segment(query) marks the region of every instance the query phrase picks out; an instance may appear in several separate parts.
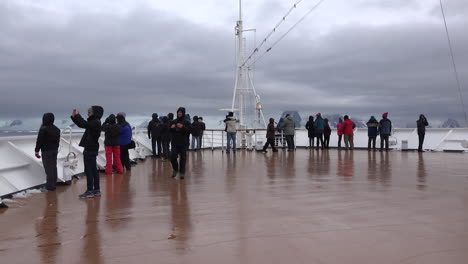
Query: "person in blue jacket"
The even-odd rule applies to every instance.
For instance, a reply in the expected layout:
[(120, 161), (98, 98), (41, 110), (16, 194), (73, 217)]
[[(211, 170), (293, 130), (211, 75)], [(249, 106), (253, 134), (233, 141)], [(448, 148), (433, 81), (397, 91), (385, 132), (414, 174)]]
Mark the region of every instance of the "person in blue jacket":
[(316, 146), (318, 150), (321, 142), (321, 148), (324, 149), (324, 140), (323, 135), (325, 127), (325, 123), (321, 115), (321, 113), (317, 113), (315, 122), (314, 123), (314, 127), (315, 137), (317, 138), (317, 142)]
[(120, 131), (119, 140), (121, 152), (121, 161), (122, 165), (126, 168), (127, 172), (131, 170), (131, 167), (129, 155), (129, 146), (131, 142), (132, 136), (132, 129), (130, 125), (126, 120), (126, 114), (123, 112), (121, 112), (117, 114), (117, 121), (121, 128)]
[(385, 150), (388, 151), (389, 149), (389, 138), (391, 134), (392, 126), (390, 119), (388, 119), (388, 112), (387, 112), (382, 115), (382, 118), (379, 123), (378, 132), (380, 134), (381, 142), (380, 151), (383, 151), (384, 145), (385, 142)]
[(371, 150), (371, 142), (372, 144), (372, 149), (376, 150), (376, 140), (378, 133), (378, 129), (379, 123), (374, 116), (371, 116), (369, 120), (366, 124), (368, 128), (368, 150)]

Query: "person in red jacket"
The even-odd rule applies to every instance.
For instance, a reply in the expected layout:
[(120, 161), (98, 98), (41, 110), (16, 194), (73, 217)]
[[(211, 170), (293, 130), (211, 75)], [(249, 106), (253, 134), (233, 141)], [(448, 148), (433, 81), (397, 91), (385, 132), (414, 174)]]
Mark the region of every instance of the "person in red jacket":
[(350, 119), (349, 119), (348, 115), (345, 115), (344, 117), (343, 128), (344, 140), (346, 148), (347, 149), (351, 149), (351, 151), (354, 147), (353, 136), (353, 130), (355, 127), (355, 123)]
[(340, 117), (337, 126), (338, 143), (338, 149), (342, 148), (341, 147), (341, 143), (343, 132), (343, 121)]

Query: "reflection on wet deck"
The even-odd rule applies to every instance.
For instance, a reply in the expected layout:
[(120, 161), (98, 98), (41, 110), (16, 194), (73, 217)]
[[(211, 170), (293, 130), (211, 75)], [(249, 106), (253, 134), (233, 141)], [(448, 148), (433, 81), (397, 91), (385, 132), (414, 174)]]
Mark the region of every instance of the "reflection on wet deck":
[(337, 151), (299, 150), (295, 153), (283, 152), (266, 154), (242, 151), (235, 155), (209, 151), (189, 153), (187, 179), (183, 181), (167, 178), (171, 173), (170, 164), (150, 159), (140, 163), (127, 174), (101, 177), (103, 197), (97, 199), (78, 200), (76, 196), (86, 188), (84, 178), (69, 187), (59, 187), (56, 192), (35, 195), (10, 204), (10, 209), (0, 211), (0, 259), (5, 263), (286, 263), (468, 263), (468, 180), (466, 170), (467, 158), (466, 154), (397, 152)]

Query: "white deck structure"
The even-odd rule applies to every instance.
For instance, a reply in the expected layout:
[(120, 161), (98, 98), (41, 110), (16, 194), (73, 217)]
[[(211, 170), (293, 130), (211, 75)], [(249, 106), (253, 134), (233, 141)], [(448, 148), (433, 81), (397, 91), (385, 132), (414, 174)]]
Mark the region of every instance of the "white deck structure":
[[(35, 158), (34, 151), (36, 136), (0, 137), (0, 193), (0, 197), (44, 184), (47, 179), (40, 159)], [(71, 176), (83, 174), (84, 170), (82, 159), (83, 148), (78, 146), (82, 133), (73, 133), (69, 130), (65, 130), (62, 135), (58, 158), (58, 177), (61, 182), (69, 181)], [(464, 152), (468, 151), (468, 127), (458, 129), (427, 129), (424, 148), (433, 151), (455, 151)], [(390, 147), (394, 150), (412, 150), (417, 149), (418, 143), (417, 129), (394, 129), (390, 141)], [(239, 131), (237, 146), (241, 148), (253, 149), (261, 147), (265, 141), (266, 130)], [(130, 151), (130, 157), (134, 160), (147, 158), (151, 153), (151, 141), (147, 138), (146, 130), (139, 130), (134, 133), (133, 139), (137, 142), (137, 148)], [(223, 130), (206, 130), (203, 139), (203, 149), (224, 148), (226, 136)], [(356, 129), (354, 138), (355, 148), (367, 148), (367, 129)], [(307, 131), (299, 128), (296, 132), (296, 147), (308, 147)], [(100, 138), (100, 149), (97, 161), (98, 166), (101, 170), (105, 168), (104, 134)], [(336, 130), (333, 129), (329, 147), (337, 147), (337, 141)], [(283, 142), (280, 135), (277, 143), (281, 146)], [(377, 147), (381, 140), (377, 137)], [(76, 157), (68, 153), (74, 153)]]

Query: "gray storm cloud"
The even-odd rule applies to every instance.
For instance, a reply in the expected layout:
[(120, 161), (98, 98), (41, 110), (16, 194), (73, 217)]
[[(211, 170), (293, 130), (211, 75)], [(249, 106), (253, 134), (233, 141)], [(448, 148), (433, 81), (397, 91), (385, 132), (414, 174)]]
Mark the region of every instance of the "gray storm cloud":
[[(234, 47), (232, 27), (208, 27), (144, 6), (133, 8), (124, 14), (108, 12), (73, 12), (65, 19), (54, 19), (51, 10), (36, 8), (32, 10), (10, 3), (0, 5), (0, 117), (29, 117), (47, 111), (63, 114), (74, 108), (84, 109), (91, 104), (100, 104), (110, 111), (124, 111), (135, 114), (172, 111), (183, 104), (193, 111), (207, 115), (218, 113), (217, 109), (229, 107), (234, 83)], [(418, 114), (423, 112), (435, 118), (462, 117), (460, 101), (454, 79), (443, 26), (435, 5), (426, 22), (404, 22), (385, 25), (350, 24), (338, 26), (320, 35), (309, 27), (307, 20), (256, 64), (256, 87), (261, 96), (266, 111), (271, 113), (289, 109), (297, 109), (304, 113), (345, 113), (356, 116), (378, 115), (387, 110), (403, 122), (414, 119)], [(468, 85), (468, 37), (463, 32), (468, 19), (460, 10), (468, 10), (468, 3), (454, 1), (446, 6), (454, 49), (463, 89)], [(421, 8), (417, 1), (405, 1), (404, 8)], [(381, 4), (379, 8), (397, 8), (393, 2)], [(268, 11), (256, 15), (260, 21)], [(274, 8), (277, 4), (268, 6)]]

